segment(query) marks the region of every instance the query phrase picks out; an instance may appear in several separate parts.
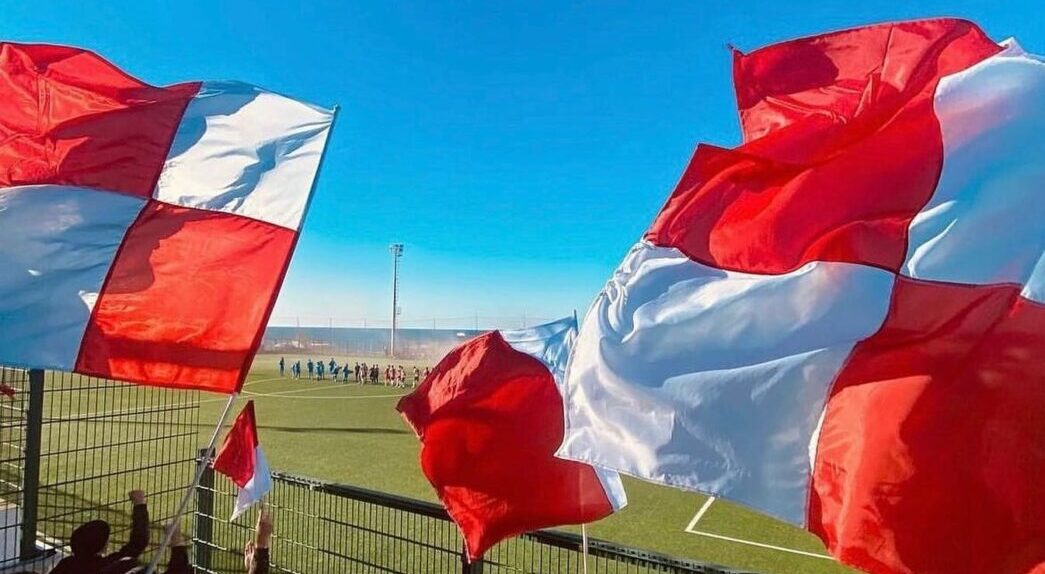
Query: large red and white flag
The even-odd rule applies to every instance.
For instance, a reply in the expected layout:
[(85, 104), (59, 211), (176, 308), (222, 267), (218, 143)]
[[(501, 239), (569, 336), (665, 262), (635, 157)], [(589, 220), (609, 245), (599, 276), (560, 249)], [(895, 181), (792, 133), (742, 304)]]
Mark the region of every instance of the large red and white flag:
[(0, 364), (64, 370), (170, 387), (189, 387), (229, 393), (239, 389), (261, 337), (298, 236), (332, 120), (332, 112), (238, 82), (196, 82), (156, 88), (135, 79), (93, 53), (69, 47), (0, 43)]
[(271, 473), (259, 442), (256, 424), (254, 402), (250, 400), (238, 416), (217, 453), (212, 465), (215, 471), (227, 476), (239, 489), (230, 520), (235, 520), (251, 506), (261, 501), (272, 489)]
[(745, 143), (733, 150), (700, 145), (671, 197), (643, 239), (632, 248), (584, 319), (566, 379), (566, 437), (559, 454), (653, 481), (725, 497), (810, 529), (845, 563), (876, 573), (1026, 573), (1045, 561), (1045, 145), (1045, 63), (1010, 41), (997, 45), (971, 22), (941, 19), (872, 26), (795, 40), (735, 56), (733, 71)]
[(558, 386), (576, 333), (576, 321), (571, 318), (528, 329), (490, 332), (465, 343), (447, 355), (414, 393), (402, 399), (397, 408), (422, 440), (421, 468), (463, 533), (469, 558), (475, 560), (499, 541), (531, 530), (567, 524), (582, 524), (603, 518), (627, 504), (619, 474), (553, 456), (563, 436), (563, 404)]

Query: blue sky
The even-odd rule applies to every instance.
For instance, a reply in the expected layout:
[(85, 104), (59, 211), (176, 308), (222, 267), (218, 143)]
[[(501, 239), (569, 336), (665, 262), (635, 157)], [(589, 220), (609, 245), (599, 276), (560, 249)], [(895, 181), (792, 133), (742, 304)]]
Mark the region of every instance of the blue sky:
[(1032, 52), (1045, 53), (1045, 22), (1039, 1), (878, 1), (578, 2), (295, 2), (276, 1), (68, 2), (6, 2), (0, 28), (3, 39), (68, 44), (95, 50), (132, 74), (154, 84), (211, 79), (239, 79), (315, 103), (342, 108), (301, 242), (275, 313), (277, 320), (325, 324), (328, 318), (386, 318), (390, 295), (388, 242), (405, 242), (402, 277), (403, 315), (405, 320), (456, 317), (556, 317), (586, 306), (661, 205), (698, 141), (734, 146), (739, 139), (727, 44), (746, 50), (792, 37), (878, 21), (948, 15), (972, 18), (997, 40), (1015, 35)]

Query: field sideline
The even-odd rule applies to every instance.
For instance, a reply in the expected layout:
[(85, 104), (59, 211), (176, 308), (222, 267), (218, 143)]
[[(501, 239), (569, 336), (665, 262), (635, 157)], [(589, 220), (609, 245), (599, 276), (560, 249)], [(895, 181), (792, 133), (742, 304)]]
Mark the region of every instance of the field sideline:
[[(278, 378), (277, 355), (258, 355), (239, 403), (255, 399), (260, 438), (272, 469), (433, 501), (437, 499), (418, 467), (419, 442), (394, 408), (399, 396), (410, 391), (381, 385), (370, 386)], [(675, 555), (768, 574), (832, 574), (853, 572), (822, 556), (825, 552), (820, 541), (804, 532), (720, 500), (710, 502), (703, 496), (624, 478), (630, 504), (624, 511), (588, 527), (591, 536)], [(209, 423), (217, 420), (224, 402), (222, 396), (203, 396), (200, 414), (200, 443), (209, 438)], [(412, 367), (435, 363), (403, 360), (408, 382), (412, 380)], [(287, 365), (300, 357), (287, 356)], [(347, 361), (375, 361), (350, 357)], [(329, 355), (314, 359), (329, 361)]]

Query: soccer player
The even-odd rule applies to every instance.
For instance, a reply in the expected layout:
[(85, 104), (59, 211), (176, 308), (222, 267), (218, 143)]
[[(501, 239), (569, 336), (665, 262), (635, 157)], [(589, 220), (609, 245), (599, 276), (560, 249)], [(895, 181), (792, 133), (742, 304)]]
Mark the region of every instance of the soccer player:
[(284, 357), (281, 357), (278, 364), (279, 368), (279, 373), (280, 379), (284, 377), (285, 366), (285, 362)]
[(315, 365), (311, 359), (309, 359), (306, 364), (308, 375), (308, 380), (312, 380), (314, 371)]
[(419, 384), (421, 372), (419, 368), (416, 365), (413, 369), (413, 387), (416, 388)]

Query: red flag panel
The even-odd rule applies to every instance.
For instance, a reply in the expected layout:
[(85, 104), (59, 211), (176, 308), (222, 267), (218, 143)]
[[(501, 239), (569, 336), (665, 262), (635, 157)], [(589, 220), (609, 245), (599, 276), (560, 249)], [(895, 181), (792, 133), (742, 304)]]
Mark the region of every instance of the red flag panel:
[(1045, 559), (1045, 489), (1040, 488), (1045, 471), (1045, 351), (1045, 306), (1018, 297), (1019, 288), (1011, 286), (980, 287), (927, 283), (900, 277), (887, 321), (875, 336), (859, 344), (835, 384), (824, 419), (813, 477), (809, 525), (844, 562), (873, 573), (1024, 574)]
[(154, 201), (149, 204), (129, 230), (95, 306), (83, 340), (76, 368), (77, 372), (170, 387), (192, 388), (227, 393), (240, 389), (283, 277), (297, 233), (282, 227), (234, 215), (174, 206)]
[(968, 23), (954, 19), (873, 27), (786, 43), (736, 57), (735, 79), (747, 137), (764, 136), (731, 151), (701, 145), (646, 237), (656, 246), (675, 247), (697, 262), (728, 270), (772, 274), (786, 273), (812, 261), (832, 261), (865, 264), (897, 272), (905, 257), (908, 224), (933, 194), (942, 165), (943, 147), (938, 120), (932, 111), (934, 89), (942, 76), (996, 54), (1001, 49)]
[(253, 401), (248, 401), (230, 429), (217, 453), (212, 465), (214, 470), (229, 477), (239, 488), (244, 488), (255, 475), (256, 463), (256, 449), (259, 444), (257, 436), (255, 412)]
[(0, 121), (0, 186), (39, 184), (58, 184), (94, 188), (151, 197), (174, 135), (186, 107), (199, 88), (199, 82), (160, 88), (140, 82), (91, 52), (69, 47), (2, 43), (0, 47), (0, 100), (4, 105)]

